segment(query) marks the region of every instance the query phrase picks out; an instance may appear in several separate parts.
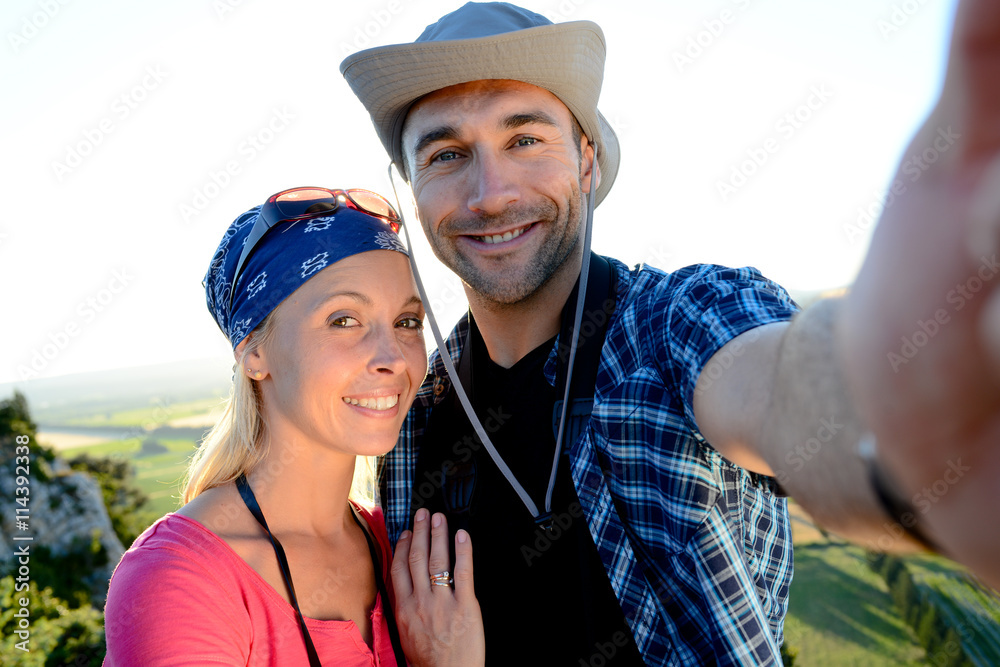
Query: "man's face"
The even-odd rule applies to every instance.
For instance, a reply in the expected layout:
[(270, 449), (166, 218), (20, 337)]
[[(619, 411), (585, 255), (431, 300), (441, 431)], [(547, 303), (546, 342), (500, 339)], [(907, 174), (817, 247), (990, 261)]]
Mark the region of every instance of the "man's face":
[(579, 239), (585, 192), (589, 190), (593, 150), (585, 141), (574, 141), (574, 122), (568, 108), (548, 91), (520, 82), (488, 79), (444, 88), (421, 99), (409, 112), (403, 131), (403, 148), (424, 231), (436, 255), (482, 297), (497, 304), (515, 304), (538, 291), (571, 256)]

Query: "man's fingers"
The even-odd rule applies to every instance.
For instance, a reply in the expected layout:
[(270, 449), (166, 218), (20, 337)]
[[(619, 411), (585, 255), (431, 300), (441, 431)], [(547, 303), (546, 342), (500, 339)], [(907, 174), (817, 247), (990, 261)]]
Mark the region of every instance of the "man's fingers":
[(428, 556), (430, 545), (429, 511), (421, 507), (416, 513), (414, 520), (414, 525), (408, 561), (413, 591), (428, 591), (430, 587), (428, 571)]
[(428, 563), (428, 571), (430, 575), (438, 574), (450, 570), (449, 537), (447, 522), (444, 515), (436, 512), (431, 519), (431, 545)]
[(1000, 290), (997, 290), (989, 299), (981, 314), (980, 333), (983, 339), (996, 378), (1000, 379)]
[(390, 573), (392, 584), (398, 600), (411, 595), (413, 590), (409, 567), (409, 557), (412, 534), (408, 531), (404, 531), (397, 542)]
[(456, 561), (454, 574), (455, 584), (455, 595), (460, 603), (475, 602), (475, 598), (473, 570), (473, 553), (470, 535), (464, 530), (459, 530), (456, 535), (455, 542)]
[(998, 154), (986, 168), (972, 195), (969, 212), (970, 218), (970, 225), (968, 233), (968, 246), (971, 261), (978, 264), (1000, 251), (1000, 154)]

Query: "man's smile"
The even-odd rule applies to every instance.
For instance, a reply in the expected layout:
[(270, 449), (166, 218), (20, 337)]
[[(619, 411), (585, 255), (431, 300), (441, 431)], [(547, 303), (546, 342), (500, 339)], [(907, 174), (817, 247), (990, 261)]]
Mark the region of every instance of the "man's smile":
[(529, 224), (504, 231), (486, 235), (462, 235), (458, 238), (470, 240), (478, 247), (489, 246), (490, 250), (500, 249), (501, 246), (505, 249), (512, 247), (514, 241), (530, 234), (538, 224), (536, 223), (529, 223)]

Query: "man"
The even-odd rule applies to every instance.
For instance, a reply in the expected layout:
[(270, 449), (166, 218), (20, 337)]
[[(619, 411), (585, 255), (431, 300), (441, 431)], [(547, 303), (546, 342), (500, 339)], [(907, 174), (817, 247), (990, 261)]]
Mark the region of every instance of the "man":
[[(947, 152), (883, 217), (861, 274), (847, 299), (823, 301), (800, 314), (783, 290), (752, 270), (697, 265), (669, 274), (588, 256), (587, 214), (607, 195), (618, 169), (618, 141), (596, 109), (603, 74), (604, 44), (599, 27), (584, 21), (553, 25), (541, 16), (504, 3), (468, 4), (430, 26), (414, 44), (374, 48), (346, 58), (340, 69), (369, 112), (385, 148), (412, 186), (424, 231), (437, 256), (464, 280), (471, 309), (436, 356), (396, 448), (381, 464), (382, 499), (391, 538), (426, 516), (418, 507), (444, 512), (473, 535), (477, 592), (483, 612), (491, 664), (776, 664), (791, 573), (791, 547), (783, 489), (823, 524), (852, 539), (887, 550), (929, 545), (972, 567), (994, 586), (1000, 582), (998, 531), (985, 529), (1000, 486), (1000, 376), (986, 361), (999, 332), (984, 305), (996, 289), (1000, 168), (987, 169), (999, 152), (1000, 5), (983, 0), (961, 6), (943, 99), (914, 144), (932, 143), (939, 127), (961, 126), (960, 150)], [(939, 326), (900, 364), (890, 356), (930, 318)], [(949, 291), (978, 276), (977, 293), (962, 294), (963, 307), (942, 312)], [(565, 398), (579, 398), (585, 417), (552, 420)], [(589, 306), (582, 322), (576, 309), (578, 280), (588, 304), (613, 302), (613, 313)], [(449, 569), (447, 554), (430, 554), (429, 575)], [(476, 414), (466, 420), (462, 386)]]

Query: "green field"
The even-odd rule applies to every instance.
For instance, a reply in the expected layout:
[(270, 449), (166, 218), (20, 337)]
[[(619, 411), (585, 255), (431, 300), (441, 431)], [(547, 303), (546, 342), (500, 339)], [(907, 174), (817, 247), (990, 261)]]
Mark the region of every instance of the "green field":
[(107, 443), (68, 449), (60, 453), (68, 460), (78, 454), (86, 453), (92, 456), (123, 456), (130, 460), (136, 471), (136, 485), (149, 496), (150, 502), (146, 509), (158, 517), (179, 507), (181, 487), (188, 461), (196, 449), (196, 443), (192, 440), (157, 440), (170, 451), (148, 456), (137, 456), (140, 452), (140, 444), (138, 439), (112, 441)]
[(924, 650), (897, 611), (883, 579), (868, 566), (863, 549), (838, 542), (816, 542), (795, 545), (795, 568), (785, 629), (786, 642), (798, 651), (795, 667), (827, 667), (849, 665), (893, 666), (926, 665)]
[(224, 404), (220, 398), (206, 398), (198, 400), (174, 403), (166, 402), (161, 402), (141, 407), (124, 410), (104, 412), (65, 420), (65, 425), (70, 426), (100, 427), (105, 426), (123, 427), (138, 426), (146, 424), (163, 424), (171, 420), (206, 414)]

